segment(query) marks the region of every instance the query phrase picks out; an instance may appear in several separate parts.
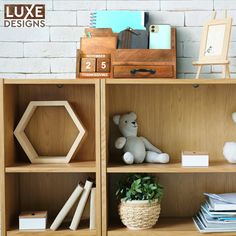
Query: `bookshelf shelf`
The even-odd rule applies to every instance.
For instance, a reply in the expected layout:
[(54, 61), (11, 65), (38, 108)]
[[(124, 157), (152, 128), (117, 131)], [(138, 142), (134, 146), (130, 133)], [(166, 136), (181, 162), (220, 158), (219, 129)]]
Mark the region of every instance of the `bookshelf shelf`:
[(82, 229), (74, 231), (72, 231), (68, 229), (61, 230), (55, 231), (48, 230), (44, 231), (20, 231), (17, 229), (13, 230), (11, 230), (7, 231), (7, 236), (33, 236), (31, 235), (40, 236), (76, 236), (96, 236), (96, 230)]
[[(113, 226), (108, 229), (108, 236), (120, 236), (125, 235), (130, 236), (134, 236), (138, 235), (143, 236), (149, 235), (147, 236), (197, 236), (202, 235), (202, 234), (198, 232), (191, 218), (161, 218), (158, 222), (155, 227), (150, 229), (138, 231), (132, 231), (121, 225), (117, 226)], [(216, 235), (225, 236), (231, 236), (235, 235), (235, 231), (234, 233), (222, 233)]]
[(91, 173), (96, 172), (96, 162), (94, 161), (86, 161), (82, 162), (77, 162), (66, 164), (36, 164), (24, 163), (13, 165), (15, 166), (6, 167), (5, 170), (6, 173), (56, 173), (86, 173)]
[(189, 79), (188, 78), (184, 79), (167, 79), (163, 78), (155, 79), (133, 79), (123, 78), (121, 79), (106, 79), (106, 84), (109, 85), (212, 85), (223, 85), (236, 84), (236, 79)]
[[(65, 236), (82, 235), (101, 236), (101, 188), (100, 147), (100, 81), (93, 79), (84, 80), (82, 79), (73, 79), (51, 80), (43, 79), (25, 80), (12, 79), (10, 80), (0, 80), (0, 145), (1, 211), (1, 236), (16, 236), (39, 235), (37, 236), (61, 235)], [(68, 101), (79, 118), (87, 130), (87, 134), (82, 144), (76, 151), (69, 164), (31, 164), (23, 150), (15, 138), (13, 133), (26, 108), (31, 101)], [(26, 211), (47, 211), (49, 218), (54, 220), (58, 213), (70, 196), (79, 182), (85, 183), (88, 178), (94, 179), (96, 186), (96, 230), (89, 230), (88, 221), (85, 227), (80, 225), (77, 231), (72, 231), (62, 227), (55, 231), (48, 230), (44, 231), (18, 231), (18, 225), (14, 227), (20, 213)], [(61, 112), (57, 109), (39, 111), (35, 118), (30, 120), (30, 123), (25, 130), (27, 136), (33, 144), (38, 153), (43, 156), (64, 156), (67, 152), (72, 140), (74, 140), (73, 125), (68, 125), (66, 114), (65, 112)], [(72, 219), (77, 205), (75, 203), (68, 215), (68, 219)], [(83, 215), (85, 219), (89, 218), (89, 204), (86, 205)], [(41, 128), (38, 124), (42, 124)]]
[(211, 162), (209, 167), (182, 167), (180, 163), (158, 164), (152, 164), (146, 163), (142, 164), (130, 165), (116, 164), (112, 164), (108, 165), (107, 170), (108, 173), (138, 173), (136, 172), (143, 173), (227, 173), (235, 173), (236, 171), (236, 166), (230, 164), (225, 161), (221, 161), (217, 162)]
[(60, 85), (92, 85), (99, 84), (99, 81), (95, 79), (55, 79), (51, 80), (47, 79), (6, 79), (8, 80), (4, 80), (4, 84), (21, 85)]
[[(230, 113), (236, 109), (236, 80), (204, 79), (195, 80), (191, 79), (178, 80), (160, 79), (106, 79), (102, 80), (86, 79), (66, 80), (0, 80), (0, 144), (2, 208), (2, 236), (22, 236), (32, 235), (32, 232), (22, 232), (12, 227), (20, 212), (31, 209), (36, 205), (43, 209), (47, 208), (52, 219), (57, 214), (79, 181), (84, 181), (88, 177), (96, 178), (97, 194), (96, 208), (97, 212), (97, 229), (90, 231), (87, 226), (75, 231), (61, 228), (57, 231), (48, 231), (34, 232), (35, 236), (62, 235), (69, 236), (77, 235), (118, 236), (125, 235), (200, 236), (192, 221), (192, 217), (198, 210), (204, 199), (202, 192), (236, 192), (236, 165), (228, 164), (221, 153), (225, 141), (235, 141), (236, 127), (231, 120)], [(13, 131), (30, 100), (68, 100), (73, 104), (88, 132), (86, 139), (76, 155), (80, 158), (75, 159), (69, 164), (30, 164), (25, 154), (13, 136)], [(121, 224), (117, 214), (117, 203), (115, 199), (115, 187), (118, 181), (125, 173), (151, 173), (159, 178), (160, 182), (165, 188), (165, 195), (162, 201), (161, 209), (161, 216), (156, 226), (152, 229), (140, 231), (129, 231)], [(121, 162), (121, 158), (114, 150), (111, 144), (116, 128), (111, 121), (112, 115), (124, 113), (128, 111), (136, 111), (138, 118), (140, 133), (161, 149), (170, 154), (172, 163), (166, 164), (151, 164), (125, 165)], [(180, 154), (182, 150), (208, 151), (210, 158), (210, 166), (202, 168), (182, 168), (180, 161)], [(53, 139), (49, 144), (60, 145)], [(235, 235), (235, 233), (226, 233), (218, 235)], [(66, 135), (58, 138), (67, 139)], [(40, 142), (47, 142), (39, 137)], [(112, 218), (117, 219), (113, 225)]]
[[(101, 122), (102, 138), (101, 142), (102, 166), (102, 199), (103, 203), (102, 212), (102, 229), (103, 235), (114, 236), (130, 235), (141, 236), (147, 235), (154, 236), (197, 236), (201, 235), (196, 228), (192, 220), (204, 200), (203, 192), (219, 193), (236, 191), (236, 165), (230, 164), (223, 157), (223, 146), (226, 141), (235, 141), (236, 127), (231, 118), (231, 113), (236, 109), (236, 80), (232, 79), (175, 79), (106, 79), (101, 82)], [(159, 221), (153, 229), (134, 231), (129, 230), (121, 224), (118, 214), (118, 203), (115, 195), (117, 182), (128, 173), (150, 173), (158, 178), (159, 182), (165, 187), (165, 193), (161, 205), (161, 213)], [(132, 111), (137, 114), (139, 129), (138, 134), (147, 138), (157, 147), (170, 154), (171, 160), (170, 164), (150, 164), (146, 163), (133, 165), (126, 165), (122, 163), (122, 152), (118, 152), (114, 147), (114, 143), (119, 134), (117, 127), (112, 123), (112, 115), (121, 114)], [(205, 151), (209, 152), (210, 162), (209, 167), (182, 167), (180, 161), (181, 151)], [(216, 235), (232, 236), (236, 233), (220, 233)], [(117, 219), (112, 221), (109, 219)]]

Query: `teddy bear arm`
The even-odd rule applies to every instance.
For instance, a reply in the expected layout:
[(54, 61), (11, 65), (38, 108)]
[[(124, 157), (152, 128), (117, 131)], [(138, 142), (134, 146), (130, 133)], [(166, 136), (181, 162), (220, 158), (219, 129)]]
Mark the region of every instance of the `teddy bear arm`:
[(155, 152), (160, 154), (161, 152), (162, 154), (162, 151), (153, 145), (144, 137), (140, 137), (142, 140), (145, 146), (146, 150)]
[(115, 142), (115, 146), (117, 149), (121, 149), (125, 146), (126, 142), (126, 138), (124, 137), (119, 137)]

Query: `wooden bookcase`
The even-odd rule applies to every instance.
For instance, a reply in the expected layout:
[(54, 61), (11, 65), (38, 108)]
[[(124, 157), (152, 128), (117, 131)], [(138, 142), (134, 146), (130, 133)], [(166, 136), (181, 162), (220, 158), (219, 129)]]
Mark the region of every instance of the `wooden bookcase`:
[[(89, 80), (0, 80), (0, 149), (1, 171), (1, 206), (2, 212), (1, 216), (2, 236), (29, 235), (61, 235), (65, 236), (80, 235), (101, 235), (101, 217), (100, 146), (100, 84), (99, 80), (87, 79)], [(75, 158), (68, 164), (31, 164), (20, 146), (14, 137), (13, 132), (27, 106), (30, 101), (46, 101), (48, 100), (53, 101), (68, 100), (86, 128), (88, 134), (81, 147), (76, 153)], [(88, 176), (96, 179), (96, 209), (97, 213), (96, 224), (96, 230), (89, 230), (89, 221), (85, 220), (76, 232), (68, 229), (69, 224), (61, 227), (58, 231), (26, 232), (19, 231), (17, 222), (20, 211), (35, 210), (48, 210), (49, 221), (54, 219), (57, 214), (74, 189), (80, 181), (84, 182)], [(68, 124), (68, 115), (65, 111), (52, 109), (50, 112), (39, 113), (36, 119), (31, 119), (28, 133), (30, 140), (38, 151), (44, 154), (56, 154), (63, 155), (68, 149), (74, 139), (74, 131), (72, 125)], [(42, 123), (47, 125), (46, 131), (52, 128), (57, 135), (54, 137), (50, 136), (51, 132), (42, 133)], [(69, 218), (73, 216), (74, 211), (69, 212)], [(88, 206), (86, 215), (89, 216)]]
[[(236, 125), (232, 122), (231, 113), (236, 110), (236, 80), (201, 79), (197, 80), (189, 79), (178, 80), (156, 79), (109, 79), (101, 81), (101, 129), (102, 181), (102, 235), (114, 236), (132, 235), (166, 236), (192, 236), (201, 235), (195, 227), (191, 217), (199, 210), (201, 204), (204, 200), (203, 192), (227, 192), (236, 191), (236, 165), (228, 164), (222, 153), (224, 142), (236, 140)], [(137, 172), (151, 173), (157, 176), (160, 182), (165, 188), (165, 194), (161, 204), (161, 216), (155, 227), (149, 230), (135, 231), (128, 230), (121, 223), (117, 211), (117, 201), (115, 196), (116, 186), (119, 179), (127, 173), (139, 173)], [(132, 111), (137, 113), (139, 128), (139, 133), (146, 137), (161, 149), (170, 154), (172, 161), (168, 164), (148, 164), (126, 165), (122, 163), (121, 153), (114, 149), (114, 141), (118, 134), (117, 128), (113, 123), (112, 118), (113, 114), (120, 114)], [(208, 151), (210, 156), (210, 166), (206, 168), (181, 168), (180, 158), (182, 150), (191, 150)], [(235, 235), (235, 233), (220, 233), (216, 235)]]
[[(37, 209), (48, 210), (49, 216), (53, 219), (78, 182), (85, 179), (89, 176), (96, 177), (97, 193), (97, 229), (90, 232), (87, 221), (76, 231), (71, 231), (66, 227), (62, 227), (57, 231), (50, 231), (34, 232), (33, 235), (61, 235), (65, 236), (78, 235), (94, 235), (111, 236), (132, 235), (169, 236), (173, 235), (190, 236), (202, 235), (196, 230), (191, 218), (198, 211), (200, 204), (204, 201), (203, 192), (225, 192), (236, 191), (236, 166), (227, 163), (223, 156), (222, 151), (224, 142), (236, 140), (236, 126), (231, 119), (231, 114), (236, 108), (236, 80), (202, 79), (197, 80), (187, 79), (183, 80), (163, 79), (107, 79), (101, 80), (80, 79), (76, 80), (0, 80), (0, 137), (2, 236), (32, 235), (32, 232), (20, 232), (17, 228), (17, 220), (19, 211)], [(31, 164), (12, 133), (30, 100), (69, 100), (88, 132), (88, 136), (73, 161), (69, 164)], [(161, 216), (156, 226), (152, 229), (140, 231), (129, 231), (121, 224), (117, 211), (117, 202), (115, 196), (116, 183), (125, 173), (146, 172), (157, 175), (161, 184), (165, 186), (165, 194), (161, 206)], [(118, 130), (113, 124), (111, 119), (112, 115), (134, 110), (138, 115), (139, 133), (147, 137), (151, 142), (170, 154), (172, 161), (168, 164), (143, 164), (127, 166), (122, 163), (121, 154), (113, 148), (114, 139), (118, 134)], [(182, 168), (180, 162), (180, 154), (182, 150), (207, 150), (210, 155), (210, 166), (206, 168)], [(36, 123), (31, 125), (31, 129), (36, 129), (34, 142), (40, 146), (48, 142), (48, 137), (41, 139), (41, 134)], [(53, 153), (61, 142), (67, 143), (70, 138), (69, 131), (68, 135), (58, 136), (58, 140), (49, 141)], [(235, 233), (223, 233), (218, 235), (235, 235)], [(55, 126), (56, 121), (51, 121), (50, 125)]]

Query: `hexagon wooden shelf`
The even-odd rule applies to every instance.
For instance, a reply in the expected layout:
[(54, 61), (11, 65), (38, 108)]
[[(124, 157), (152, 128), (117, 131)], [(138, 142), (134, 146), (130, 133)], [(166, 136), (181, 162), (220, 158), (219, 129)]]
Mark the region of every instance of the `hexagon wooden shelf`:
[[(29, 104), (22, 117), (14, 132), (14, 134), (31, 162), (32, 163), (69, 163), (75, 152), (81, 143), (82, 139), (85, 137), (86, 131), (83, 125), (80, 121), (70, 105), (67, 101), (31, 101)], [(39, 156), (35, 149), (29, 140), (25, 132), (25, 130), (27, 126), (37, 107), (42, 107), (40, 106), (49, 107), (47, 106), (58, 107), (64, 107), (67, 112), (74, 123), (79, 132), (76, 138), (68, 152), (66, 156)]]

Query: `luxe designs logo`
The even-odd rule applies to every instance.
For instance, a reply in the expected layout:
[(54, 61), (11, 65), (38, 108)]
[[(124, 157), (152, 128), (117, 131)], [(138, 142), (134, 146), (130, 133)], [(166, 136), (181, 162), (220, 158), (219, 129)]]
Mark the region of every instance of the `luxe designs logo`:
[(7, 27), (45, 27), (45, 5), (43, 4), (7, 4), (5, 5), (4, 6), (4, 26)]

